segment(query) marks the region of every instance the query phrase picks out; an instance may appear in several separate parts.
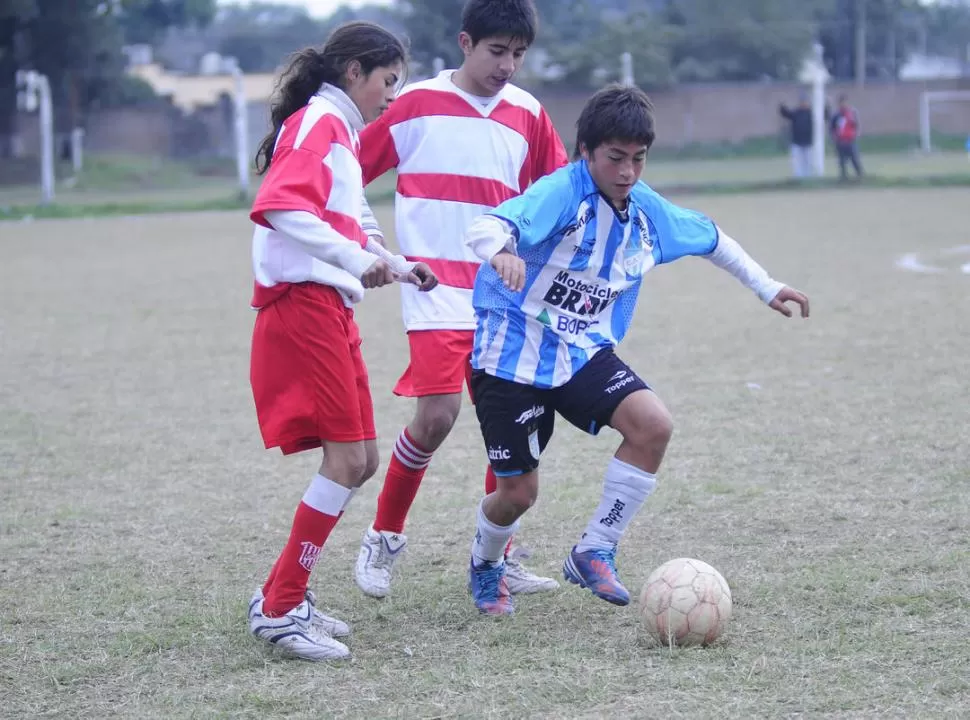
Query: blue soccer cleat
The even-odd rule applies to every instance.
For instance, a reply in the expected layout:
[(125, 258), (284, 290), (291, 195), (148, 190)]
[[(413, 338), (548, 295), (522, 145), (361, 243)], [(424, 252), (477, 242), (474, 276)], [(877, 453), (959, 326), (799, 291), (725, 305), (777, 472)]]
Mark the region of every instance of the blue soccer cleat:
[(484, 562), (476, 566), (472, 559), (469, 570), (469, 588), (476, 606), (481, 613), (495, 616), (510, 615), (514, 613), (514, 607), (505, 576), (505, 561), (497, 563)]
[(598, 549), (582, 552), (577, 552), (575, 545), (563, 565), (563, 574), (566, 580), (583, 588), (588, 588), (594, 595), (615, 605), (626, 606), (630, 601), (630, 595), (617, 576), (615, 564), (616, 547), (609, 550)]

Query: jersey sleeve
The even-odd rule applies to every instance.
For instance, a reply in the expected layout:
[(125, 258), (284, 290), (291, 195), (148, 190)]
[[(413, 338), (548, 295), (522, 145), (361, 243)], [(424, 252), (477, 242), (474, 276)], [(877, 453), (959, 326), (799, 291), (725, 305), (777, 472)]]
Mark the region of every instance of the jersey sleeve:
[(578, 205), (568, 167), (540, 179), (529, 187), (523, 194), (504, 202), (487, 214), (503, 219), (512, 226), (518, 251), (539, 245), (552, 238), (565, 227), (574, 215)]
[(314, 214), (303, 211), (265, 210), (265, 219), (269, 226), (284, 234), (289, 242), (296, 244), (305, 252), (321, 261), (342, 269), (359, 279), (366, 270), (375, 263), (375, 256), (347, 237), (329, 223)]
[(359, 157), (365, 186), (399, 164), (399, 159), (394, 138), (390, 131), (392, 118), (392, 110), (388, 109), (382, 116), (364, 128), (360, 135), (360, 148)]
[(384, 234), (367, 200), (366, 196), (362, 196), (361, 219), (361, 226), (368, 239), (373, 238), (377, 239), (379, 243), (384, 243)]
[(532, 141), (532, 146), (535, 150), (533, 156), (532, 169), (530, 182), (534, 182), (568, 164), (569, 160), (565, 147), (557, 131), (545, 110), (541, 108), (536, 128), (536, 136)]
[(360, 207), (355, 206), (354, 198), (362, 195), (360, 168), (341, 120), (325, 116), (314, 125), (299, 147), (294, 147), (292, 139), (298, 135), (294, 128), (286, 130), (274, 153), (266, 178), (257, 193), (250, 215), (254, 223), (273, 229), (273, 225), (265, 215), (271, 211), (287, 211), (308, 212), (326, 223), (343, 237), (364, 247), (367, 238), (361, 227)]
[(719, 239), (713, 252), (705, 256), (709, 260), (715, 265), (727, 271), (748, 288), (757, 294), (763, 302), (770, 303), (785, 285), (773, 279), (762, 266), (757, 263), (735, 240), (718, 228)]
[(643, 183), (639, 183), (635, 190), (637, 203), (647, 210), (647, 214), (657, 231), (657, 243), (659, 247), (658, 263), (668, 263), (686, 256), (701, 256), (708, 255), (716, 249), (718, 242), (718, 230), (713, 220), (703, 213), (676, 205), (658, 194)]
[(263, 213), (275, 210), (307, 211), (323, 219), (326, 213), (327, 203), (333, 189), (333, 173), (318, 153), (311, 150), (287, 146), (278, 148), (274, 154), (267, 174), (256, 195), (250, 216), (255, 223), (272, 228)]

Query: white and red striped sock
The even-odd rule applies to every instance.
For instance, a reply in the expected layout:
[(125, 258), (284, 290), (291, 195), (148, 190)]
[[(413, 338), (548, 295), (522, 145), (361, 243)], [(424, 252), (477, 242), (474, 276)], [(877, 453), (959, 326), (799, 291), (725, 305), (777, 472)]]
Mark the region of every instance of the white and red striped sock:
[(398, 437), (391, 460), (388, 467), (382, 491), (378, 498), (377, 511), (373, 526), (375, 531), (403, 532), (407, 515), (413, 503), (433, 453), (422, 448), (411, 436), (406, 427)]

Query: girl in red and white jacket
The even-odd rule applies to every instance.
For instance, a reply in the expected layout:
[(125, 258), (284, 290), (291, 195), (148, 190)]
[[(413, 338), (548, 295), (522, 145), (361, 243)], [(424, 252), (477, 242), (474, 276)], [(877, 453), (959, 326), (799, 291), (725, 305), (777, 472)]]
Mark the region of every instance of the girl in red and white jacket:
[(264, 445), (287, 454), (323, 447), (323, 461), (297, 508), (290, 537), (263, 587), (254, 594), (248, 611), (251, 633), (296, 657), (312, 660), (348, 658), (351, 651), (337, 639), (350, 633), (348, 625), (319, 611), (307, 585), (318, 555), (355, 490), (378, 469), (378, 456), (373, 408), (352, 305), (362, 299), (364, 290), (397, 281), (413, 283), (426, 292), (438, 283), (426, 264), (408, 262), (384, 249), (378, 230), (369, 238), (363, 226), (375, 227), (364, 199), (358, 135), (366, 123), (378, 118), (393, 100), (406, 70), (406, 51), (398, 39), (382, 27), (369, 23), (350, 23), (335, 30), (322, 48), (308, 48), (296, 56), (282, 77), (278, 100), (272, 108), (273, 131), (263, 142), (257, 157), (258, 166), (266, 175), (250, 214), (256, 226), (253, 242), (254, 291), (252, 306), (258, 310), (252, 341), (251, 384)]

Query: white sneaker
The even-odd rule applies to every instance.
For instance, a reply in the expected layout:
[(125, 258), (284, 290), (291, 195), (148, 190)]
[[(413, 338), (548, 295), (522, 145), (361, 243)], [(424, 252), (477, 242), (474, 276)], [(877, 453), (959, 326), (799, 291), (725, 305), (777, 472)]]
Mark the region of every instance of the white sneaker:
[(528, 570), (521, 562), (521, 557), (528, 557), (528, 553), (516, 547), (506, 556), (506, 572), (505, 576), (508, 588), (510, 594), (528, 594), (553, 591), (560, 587), (559, 583), (553, 578), (539, 576)]
[(371, 526), (364, 534), (355, 569), (356, 583), (366, 595), (376, 598), (383, 598), (389, 594), (393, 564), (406, 548), (407, 540), (406, 535), (385, 531), (376, 532)]
[[(316, 595), (308, 589), (305, 594), (305, 599), (310, 605), (313, 612), (312, 623), (322, 634), (336, 638), (348, 637), (351, 633), (351, 629), (348, 624), (319, 610), (316, 605)], [(250, 601), (249, 607), (250, 617), (257, 603), (263, 600), (262, 588), (257, 588)]]
[(313, 606), (306, 600), (285, 615), (277, 618), (269, 618), (263, 615), (263, 600), (261, 599), (250, 609), (249, 616), (250, 631), (256, 637), (269, 643), (283, 652), (291, 656), (312, 661), (347, 659), (351, 657), (349, 648), (337, 640), (323, 634), (313, 625)]

